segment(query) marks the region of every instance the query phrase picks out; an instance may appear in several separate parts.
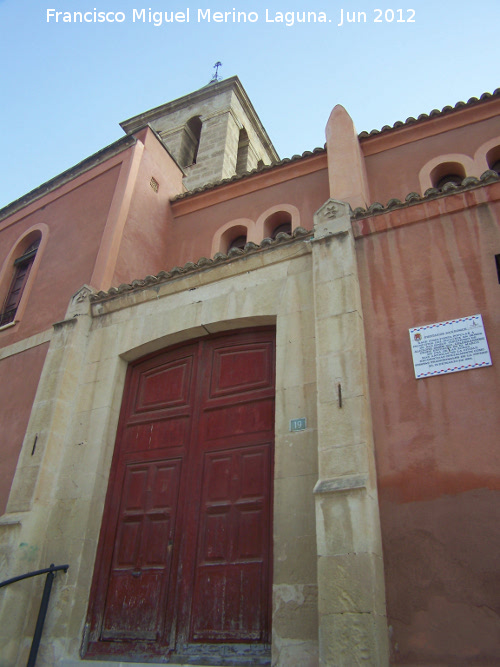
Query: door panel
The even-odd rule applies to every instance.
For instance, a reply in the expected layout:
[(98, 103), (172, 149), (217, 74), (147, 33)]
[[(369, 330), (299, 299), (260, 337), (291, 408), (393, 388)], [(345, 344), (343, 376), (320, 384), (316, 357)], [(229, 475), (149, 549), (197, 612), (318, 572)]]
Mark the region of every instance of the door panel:
[(270, 466), (270, 445), (259, 445), (218, 453), (206, 453), (202, 489), (198, 540), (199, 544), (194, 587), (192, 641), (232, 641), (255, 640), (266, 641), (268, 613), (267, 604), (263, 600), (268, 581)]
[(188, 404), (189, 398), (190, 382), (192, 378), (192, 357), (173, 361), (151, 369), (141, 373), (134, 409), (136, 413), (164, 408), (176, 407)]
[(102, 639), (133, 638), (147, 640), (156, 640), (162, 618), (161, 601), (162, 592), (169, 579), (171, 560), (171, 546), (177, 506), (181, 466), (181, 461), (155, 462), (147, 464), (131, 464), (126, 467), (118, 525), (113, 555), (113, 562), (108, 585), (102, 633)]
[[(200, 572), (195, 591), (193, 625), (191, 640), (195, 642), (248, 642), (261, 640), (261, 619), (254, 612), (262, 607), (262, 602), (260, 586), (254, 586), (261, 573), (258, 565), (250, 564), (243, 568), (232, 566), (226, 563)], [(204, 595), (206, 591), (210, 592), (209, 596)]]
[(273, 357), (269, 342), (242, 346), (238, 345), (226, 346), (214, 346), (213, 352), (211, 381), (210, 386), (210, 398), (226, 395), (233, 395), (245, 391), (254, 391), (259, 388), (270, 387), (273, 383), (274, 370), (270, 363)]
[(89, 615), (91, 628), (88, 656), (120, 655), (128, 659), (159, 656), (163, 662), (184, 655), (187, 661), (216, 660), (218, 643), (226, 658), (233, 651), (251, 656), (253, 645), (260, 665), (270, 636), (271, 538), (274, 407), (274, 330), (256, 330), (212, 337), (153, 355), (129, 367), (96, 564)]
[(139, 459), (144, 451), (162, 449), (174, 454), (173, 449), (182, 449), (185, 445), (190, 435), (191, 423), (190, 414), (180, 416), (165, 418), (161, 421), (149, 421), (145, 423), (137, 424), (132, 424), (125, 429), (122, 440), (122, 449), (123, 453), (131, 453), (136, 452)]
[(206, 441), (211, 441), (229, 437), (233, 438), (239, 435), (247, 436), (268, 431), (274, 420), (274, 404), (268, 399), (251, 402), (241, 403), (229, 406), (212, 407), (206, 414), (204, 437)]

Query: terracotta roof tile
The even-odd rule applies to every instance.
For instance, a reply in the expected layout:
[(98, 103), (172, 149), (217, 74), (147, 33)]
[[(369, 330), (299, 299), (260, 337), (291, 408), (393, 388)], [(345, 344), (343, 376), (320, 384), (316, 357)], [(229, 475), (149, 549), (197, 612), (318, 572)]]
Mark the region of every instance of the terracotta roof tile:
[(364, 139), (368, 137), (387, 132), (406, 126), (412, 125), (418, 123), (462, 109), (466, 107), (470, 107), (495, 97), (500, 97), (500, 88), (496, 88), (493, 93), (483, 93), (480, 98), (472, 97), (466, 102), (460, 101), (456, 103), (454, 107), (450, 106), (445, 106), (442, 110), (434, 109), (428, 114), (420, 114), (417, 118), (411, 117), (407, 118), (406, 121), (397, 121), (391, 126), (387, 125), (383, 126), (380, 130), (374, 129), (369, 132), (363, 131), (358, 135), (359, 139)]
[[(380, 130), (374, 129), (369, 132), (363, 131), (358, 134), (358, 138), (362, 140), (368, 137), (396, 130), (396, 129), (418, 123), (423, 122), (432, 118), (448, 114), (466, 107), (470, 107), (495, 97), (500, 97), (500, 88), (496, 88), (493, 93), (483, 93), (480, 98), (472, 97), (466, 102), (461, 101), (456, 103), (454, 107), (450, 106), (445, 106), (442, 110), (434, 109), (428, 114), (421, 114), (416, 118), (410, 117), (404, 121), (397, 121), (391, 126), (387, 125), (383, 126)], [(285, 158), (279, 161), (261, 167), (248, 172), (215, 182), (209, 183), (203, 186), (178, 195), (170, 201), (178, 201), (199, 193), (208, 191), (232, 182), (238, 181), (262, 172), (293, 162), (308, 158), (314, 155), (326, 152), (326, 144), (323, 148), (319, 147), (315, 148), (311, 151), (306, 151), (300, 155), (294, 155), (290, 158)]]
[(150, 275), (142, 279), (137, 279), (128, 284), (124, 283), (117, 287), (112, 287), (107, 291), (100, 291), (89, 296), (91, 302), (100, 302), (111, 299), (117, 295), (138, 290), (152, 285), (156, 285), (178, 277), (221, 264), (228, 261), (289, 242), (299, 238), (304, 238), (308, 236), (312, 236), (313, 232), (298, 226), (291, 234), (283, 232), (278, 233), (275, 239), (264, 238), (260, 244), (250, 242), (245, 245), (244, 249), (233, 248), (227, 253), (217, 252), (212, 259), (203, 257), (196, 262), (188, 262), (182, 267), (177, 266), (167, 271), (161, 271), (156, 275)]
[(262, 173), (269, 170), (316, 155), (326, 153), (326, 146), (322, 148), (318, 146), (311, 151), (306, 151), (300, 155), (294, 155), (290, 158), (285, 158), (267, 165), (265, 165), (239, 175), (235, 175), (229, 178), (223, 179), (219, 181), (213, 182), (178, 195), (172, 198), (171, 201), (177, 201), (202, 192), (208, 191), (227, 184), (242, 180), (251, 176)]
[(452, 183), (447, 183), (441, 188), (428, 188), (423, 195), (413, 192), (409, 193), (405, 198), (404, 202), (398, 199), (390, 199), (385, 206), (379, 202), (374, 202), (366, 209), (359, 207), (354, 210), (351, 215), (351, 219), (360, 219), (399, 208), (403, 208), (409, 205), (436, 198), (437, 197), (460, 192), (500, 180), (499, 174), (495, 171), (487, 170), (478, 178), (470, 176), (463, 179), (460, 185), (456, 185)]

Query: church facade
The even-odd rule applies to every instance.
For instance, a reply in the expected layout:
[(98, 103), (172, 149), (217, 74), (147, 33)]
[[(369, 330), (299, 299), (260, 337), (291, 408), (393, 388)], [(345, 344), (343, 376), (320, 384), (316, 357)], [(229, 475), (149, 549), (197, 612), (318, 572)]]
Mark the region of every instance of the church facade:
[[(2, 580), (56, 564), (70, 565), (55, 578), (37, 664), (75, 666), (80, 664), (275, 665), (280, 667), (499, 664), (500, 615), (498, 600), (500, 529), (499, 371), (500, 339), (500, 91), (369, 133), (357, 134), (346, 110), (335, 106), (326, 125), (326, 147), (281, 161), (240, 82), (234, 76), (121, 123), (126, 136), (0, 211), (0, 449), (0, 559)], [(1, 664), (13, 666), (27, 661), (43, 585), (40, 577), (6, 586), (0, 600)]]

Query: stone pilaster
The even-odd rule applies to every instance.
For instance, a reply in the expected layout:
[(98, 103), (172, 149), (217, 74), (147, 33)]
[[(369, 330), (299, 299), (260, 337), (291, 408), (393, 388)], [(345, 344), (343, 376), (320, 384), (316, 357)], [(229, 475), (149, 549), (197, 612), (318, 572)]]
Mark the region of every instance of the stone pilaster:
[[(85, 341), (90, 322), (89, 303), (88, 297), (92, 290), (85, 285), (73, 297), (64, 320), (53, 325), (53, 334), (31, 414), (7, 507), (7, 513), (27, 511), (31, 509), (43, 462), (49, 452), (50, 457), (58, 458), (66, 425), (73, 408), (73, 390), (78, 381)], [(46, 492), (50, 494), (51, 482), (48, 478), (45, 491), (39, 488), (37, 492), (38, 498)], [(58, 473), (51, 466), (50, 471), (44, 466), (46, 472), (49, 476)]]
[[(57, 490), (61, 471), (68, 447), (68, 434), (73, 417), (75, 391), (80, 381), (89, 329), (91, 322), (89, 296), (92, 290), (85, 285), (72, 298), (64, 320), (55, 324), (23, 444), (5, 515), (0, 520), (0, 541), (4, 546), (1, 579), (19, 575), (49, 566), (51, 562), (57, 565), (68, 563), (67, 545), (69, 538), (62, 521), (54, 519), (54, 508), (62, 509)], [(2, 648), (2, 665), (26, 664), (41, 598), (44, 576), (10, 585), (0, 601), (0, 644)], [(58, 573), (53, 587), (50, 612), (44, 630), (46, 634), (54, 616), (54, 609), (64, 587), (78, 568), (73, 557), (68, 574)], [(74, 498), (72, 506), (63, 507), (60, 516), (65, 512), (67, 521), (74, 516), (78, 499)], [(41, 655), (39, 664), (45, 664)]]
[(363, 324), (355, 249), (348, 204), (331, 199), (314, 215), (313, 272), (315, 307), (318, 432), (318, 481), (315, 488), (318, 567), (318, 594), (320, 665), (324, 667), (351, 667), (368, 664), (380, 667), (388, 664), (388, 647), (385, 611), (385, 591), (378, 503)]

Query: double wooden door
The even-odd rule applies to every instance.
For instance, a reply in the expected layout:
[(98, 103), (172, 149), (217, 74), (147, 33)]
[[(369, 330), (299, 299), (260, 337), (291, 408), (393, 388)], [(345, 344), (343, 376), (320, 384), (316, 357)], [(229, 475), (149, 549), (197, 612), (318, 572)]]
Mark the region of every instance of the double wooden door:
[(207, 338), (151, 356), (129, 366), (96, 563), (89, 613), (90, 632), (87, 652), (89, 656), (111, 656), (204, 664), (267, 664), (270, 636), (271, 544), (274, 407), (274, 331), (261, 329)]

